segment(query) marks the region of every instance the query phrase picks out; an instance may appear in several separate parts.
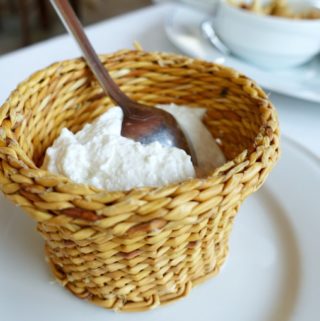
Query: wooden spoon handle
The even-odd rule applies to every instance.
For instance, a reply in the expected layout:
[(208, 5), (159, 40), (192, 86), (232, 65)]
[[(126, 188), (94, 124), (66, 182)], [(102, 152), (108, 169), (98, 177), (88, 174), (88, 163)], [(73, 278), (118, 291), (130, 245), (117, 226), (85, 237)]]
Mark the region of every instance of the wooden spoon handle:
[(100, 60), (97, 54), (93, 48), (78, 18), (70, 5), (68, 0), (50, 0), (50, 1), (66, 28), (73, 37), (79, 46), (86, 61), (105, 93), (111, 97), (122, 109), (125, 115), (130, 115), (129, 105), (132, 100), (122, 92)]

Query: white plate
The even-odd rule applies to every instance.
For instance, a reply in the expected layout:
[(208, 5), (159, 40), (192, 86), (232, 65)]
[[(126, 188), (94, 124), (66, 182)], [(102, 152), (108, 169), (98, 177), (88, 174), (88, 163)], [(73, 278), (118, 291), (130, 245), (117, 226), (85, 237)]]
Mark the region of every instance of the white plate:
[(290, 96), (316, 102), (320, 102), (320, 55), (307, 64), (296, 68), (279, 71), (269, 71), (261, 69), (232, 55), (228, 56), (224, 56), (212, 47), (207, 40), (202, 37), (200, 29), (200, 23), (209, 18), (205, 13), (183, 5), (177, 5), (168, 15), (165, 21), (165, 31), (170, 41), (179, 49), (184, 53), (193, 57), (214, 61), (225, 64), (238, 70), (255, 80), (263, 87), (270, 90)]
[(43, 242), (34, 229), (34, 223), (16, 207), (1, 197), (0, 206), (0, 321), (54, 321), (58, 320), (79, 321), (145, 320), (210, 321), (214, 320), (225, 321), (283, 321), (320, 320), (320, 272), (319, 238), (320, 224), (319, 205), (320, 165), (317, 159), (291, 141), (283, 140), (283, 157), (261, 190), (253, 195), (243, 204), (236, 220), (230, 243), (230, 255), (226, 264), (218, 276), (195, 288), (187, 298), (172, 304), (148, 312), (135, 314), (117, 314), (92, 305), (75, 297), (54, 282), (43, 257)]

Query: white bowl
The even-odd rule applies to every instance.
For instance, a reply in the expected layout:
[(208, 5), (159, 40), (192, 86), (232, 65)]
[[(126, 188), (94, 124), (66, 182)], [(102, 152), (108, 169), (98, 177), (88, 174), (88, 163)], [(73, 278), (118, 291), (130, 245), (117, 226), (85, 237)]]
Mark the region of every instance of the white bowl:
[[(276, 17), (259, 15), (255, 13), (232, 6), (225, 1), (220, 1), (216, 9), (215, 17), (213, 20), (214, 28), (218, 36), (231, 51), (236, 55), (252, 63), (268, 69), (293, 67), (301, 64), (309, 60), (320, 52), (320, 19), (310, 20), (298, 20)], [(293, 5), (303, 7), (307, 2), (300, 0), (294, 0), (290, 2)]]

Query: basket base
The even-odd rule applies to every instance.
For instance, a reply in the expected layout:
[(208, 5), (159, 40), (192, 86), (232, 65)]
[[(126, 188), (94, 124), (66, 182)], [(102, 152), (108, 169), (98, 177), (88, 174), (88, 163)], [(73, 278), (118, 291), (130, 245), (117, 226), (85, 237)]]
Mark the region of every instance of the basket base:
[(162, 295), (155, 294), (141, 302), (136, 302), (128, 301), (123, 297), (108, 299), (102, 299), (87, 292), (83, 292), (79, 293), (72, 283), (68, 281), (67, 277), (60, 267), (55, 264), (50, 258), (46, 247), (46, 255), (51, 271), (59, 283), (73, 294), (79, 298), (87, 300), (94, 304), (104, 308), (116, 311), (131, 312), (139, 312), (149, 310), (155, 308), (160, 305), (165, 305), (186, 297), (190, 292), (193, 287), (217, 275), (218, 274), (228, 255), (228, 249), (227, 247), (223, 253), (220, 253), (219, 260), (211, 272), (186, 282), (183, 286), (179, 286), (175, 292), (170, 294)]

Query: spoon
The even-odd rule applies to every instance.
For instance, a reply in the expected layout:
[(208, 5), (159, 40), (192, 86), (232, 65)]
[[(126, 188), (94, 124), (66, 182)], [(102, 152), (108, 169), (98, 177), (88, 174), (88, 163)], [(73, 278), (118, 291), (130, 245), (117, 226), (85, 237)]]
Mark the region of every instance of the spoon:
[(229, 55), (231, 54), (231, 50), (223, 43), (217, 35), (214, 29), (210, 20), (204, 20), (200, 25), (200, 27), (202, 34), (211, 44), (215, 48), (221, 53), (225, 55)]
[(192, 148), (174, 117), (169, 113), (163, 110), (156, 108), (151, 108), (134, 101), (123, 92), (111, 77), (108, 71), (103, 65), (88, 39), (78, 18), (70, 5), (68, 0), (50, 0), (52, 4), (66, 28), (73, 37), (79, 46), (86, 61), (99, 83), (105, 93), (110, 96), (113, 101), (117, 103), (124, 113), (121, 135), (139, 142), (143, 144), (148, 144), (154, 142), (158, 142), (165, 146), (176, 147), (182, 149), (191, 156), (194, 167), (197, 163), (195, 154)]

